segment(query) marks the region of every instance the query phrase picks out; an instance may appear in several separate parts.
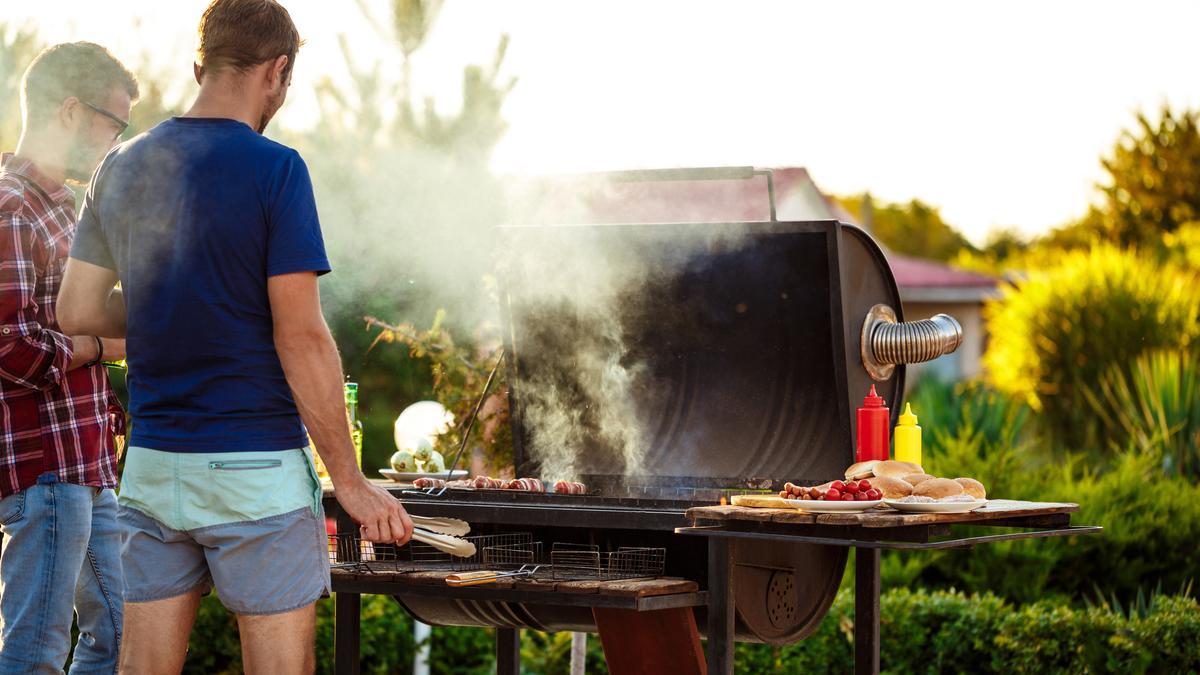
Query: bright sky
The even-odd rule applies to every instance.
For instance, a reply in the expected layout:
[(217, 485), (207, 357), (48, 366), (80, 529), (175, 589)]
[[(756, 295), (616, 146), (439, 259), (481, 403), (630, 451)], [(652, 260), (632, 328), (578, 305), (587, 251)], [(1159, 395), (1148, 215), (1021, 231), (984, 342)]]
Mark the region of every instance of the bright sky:
[[(448, 0), (428, 42), (413, 62), (417, 89), (448, 111), (458, 105), (463, 65), (489, 62), (500, 33), (512, 36), (505, 72), (521, 79), (503, 111), (511, 127), (492, 160), (497, 172), (547, 173), (626, 168), (728, 165), (807, 166), (824, 191), (841, 194), (870, 190), (880, 198), (897, 201), (917, 197), (941, 207), (945, 217), (979, 242), (991, 227), (1013, 225), (1037, 233), (1082, 213), (1101, 174), (1098, 161), (1140, 107), (1152, 112), (1162, 103), (1200, 108), (1200, 3), (1180, 1), (1077, 2), (1059, 1), (951, 2), (624, 0)], [(5, 0), (4, 21), (31, 21), (47, 40), (91, 39), (105, 44), (129, 62), (148, 52), (155, 67), (188, 88), (194, 28), (206, 0), (48, 0), (40, 3)], [(382, 60), (398, 71), (398, 62), (350, 0), (284, 0), (307, 41), (294, 80), (293, 97), (278, 123), (300, 127), (314, 120), (311, 83), (325, 73), (345, 76), (336, 36), (349, 35), (360, 63)], [(387, 0), (368, 0), (386, 20)]]

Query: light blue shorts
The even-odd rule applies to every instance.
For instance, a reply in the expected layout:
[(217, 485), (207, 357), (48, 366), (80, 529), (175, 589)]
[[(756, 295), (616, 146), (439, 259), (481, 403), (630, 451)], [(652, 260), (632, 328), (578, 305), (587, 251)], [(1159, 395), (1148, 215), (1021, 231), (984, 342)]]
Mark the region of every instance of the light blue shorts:
[(276, 614), (304, 607), (330, 592), (328, 545), (320, 499), (320, 485), (307, 450), (245, 453), (170, 453), (131, 446), (128, 453), (121, 483), (119, 521), (122, 527), (122, 559), (125, 569), (127, 602), (145, 602), (179, 596), (198, 589), (206, 593), (214, 587), (227, 609), (239, 614)]

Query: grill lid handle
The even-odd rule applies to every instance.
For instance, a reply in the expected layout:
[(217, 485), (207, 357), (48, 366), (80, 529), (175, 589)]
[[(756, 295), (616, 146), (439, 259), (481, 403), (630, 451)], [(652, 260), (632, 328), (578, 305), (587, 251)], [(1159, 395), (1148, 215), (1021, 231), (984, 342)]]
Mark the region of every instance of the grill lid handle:
[(912, 322), (898, 322), (894, 311), (889, 305), (877, 304), (870, 309), (863, 324), (861, 342), (861, 355), (865, 369), (875, 381), (884, 381), (891, 376), (895, 365), (925, 362), (956, 351), (962, 342), (962, 328), (957, 320), (946, 314), (937, 314), (929, 319)]

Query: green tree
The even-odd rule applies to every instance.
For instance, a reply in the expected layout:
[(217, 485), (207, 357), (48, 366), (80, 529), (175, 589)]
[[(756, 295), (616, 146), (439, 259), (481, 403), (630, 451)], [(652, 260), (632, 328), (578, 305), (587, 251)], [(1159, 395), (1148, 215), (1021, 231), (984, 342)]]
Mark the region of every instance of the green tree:
[(327, 318), (340, 347), (346, 373), (361, 384), (360, 410), (364, 421), (364, 466), (370, 472), (385, 465), (392, 448), (391, 420), (409, 403), (426, 398), (446, 399), (444, 388), (435, 390), (436, 363), (391, 344), (371, 349), (376, 332), (368, 332), (364, 317), (373, 316), (390, 325), (429, 325), (439, 310), (445, 309), (445, 329), (467, 351), (496, 335), (496, 296), (485, 288), (484, 278), (492, 267), (491, 236), (501, 220), (502, 202), (498, 183), (487, 167), (492, 151), (506, 129), (500, 109), (516, 81), (502, 73), (508, 39), (500, 35), (491, 63), (464, 67), (462, 106), (457, 111), (439, 111), (432, 100), (417, 101), (411, 87), (411, 59), (428, 38), (442, 3), (416, 0), (359, 1), (359, 6), (389, 48), (372, 63), (343, 36), (340, 41), (348, 78), (345, 83), (328, 76), (317, 87), (320, 118), (313, 128), (284, 138), (303, 152), (312, 174), (325, 236), (335, 273), (323, 280), (322, 291)]
[(956, 229), (944, 221), (938, 209), (916, 198), (905, 204), (876, 202), (868, 193), (859, 195), (837, 198), (839, 203), (854, 216), (858, 223), (864, 223), (869, 220), (872, 234), (889, 249), (898, 253), (949, 262), (961, 251), (976, 251), (975, 247)]
[(1143, 112), (1136, 115), (1137, 127), (1122, 132), (1110, 155), (1100, 160), (1107, 175), (1107, 182), (1099, 186), (1103, 196), (1103, 204), (1089, 213), (1083, 223), (1117, 244), (1156, 247), (1164, 234), (1174, 232), (1183, 224), (1200, 220), (1200, 112), (1185, 109), (1177, 113), (1164, 103), (1157, 123), (1152, 123)]
[(33, 29), (28, 27), (15, 27), (0, 23), (0, 151), (10, 151), (15, 148), (20, 133), (21, 121), (19, 102), (20, 82), (25, 70), (33, 59), (43, 48), (43, 44)]

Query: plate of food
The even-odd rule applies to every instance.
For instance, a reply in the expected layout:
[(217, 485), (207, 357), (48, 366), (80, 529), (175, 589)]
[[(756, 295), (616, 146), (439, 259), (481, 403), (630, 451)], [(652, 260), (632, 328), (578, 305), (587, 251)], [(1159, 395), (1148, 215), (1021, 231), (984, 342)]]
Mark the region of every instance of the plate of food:
[(880, 504), (887, 494), (877, 488), (868, 480), (835, 480), (818, 486), (808, 487), (794, 485), (789, 482), (779, 496), (783, 499), (784, 505), (801, 510), (816, 513), (836, 513), (865, 511)]
[(453, 480), (466, 477), (468, 472), (465, 470), (459, 469), (452, 472), (444, 470), (439, 472), (423, 472), (419, 471), (411, 472), (402, 472), (392, 469), (384, 468), (377, 471), (385, 477), (398, 482), (411, 482), (420, 478), (435, 478), (443, 480)]
[(832, 501), (828, 500), (788, 500), (787, 505), (802, 511), (814, 513), (844, 513), (863, 512), (884, 503), (883, 500)]
[(975, 498), (966, 494), (937, 499), (915, 495), (893, 500), (884, 500), (885, 504), (899, 511), (914, 513), (963, 513), (976, 510), (987, 505), (988, 500)]
[(885, 503), (896, 510), (920, 513), (961, 513), (974, 511), (987, 505), (986, 491), (981, 482), (971, 478), (962, 477), (954, 479), (929, 477), (919, 481), (908, 495), (885, 499)]

